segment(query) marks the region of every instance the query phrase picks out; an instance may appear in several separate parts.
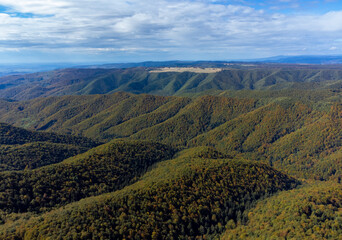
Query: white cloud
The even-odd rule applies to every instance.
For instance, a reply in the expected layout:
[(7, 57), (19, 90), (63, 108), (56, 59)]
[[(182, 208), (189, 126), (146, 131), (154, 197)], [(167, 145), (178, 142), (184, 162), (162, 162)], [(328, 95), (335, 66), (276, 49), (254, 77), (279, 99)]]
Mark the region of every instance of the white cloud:
[[(342, 12), (334, 11), (319, 15), (302, 15), (272, 14), (265, 11), (242, 5), (225, 5), (213, 2), (209, 0), (205, 1), (162, 0), (158, 1), (146, 0), (100, 0), (96, 1), (90, 0), (0, 0), (0, 5), (10, 7), (9, 13), (0, 13), (0, 48), (68, 49), (72, 51), (107, 52), (157, 52), (172, 52), (179, 54), (196, 54), (200, 52), (201, 56), (217, 54), (217, 59), (234, 56), (244, 58), (249, 54), (253, 57), (258, 54), (273, 55), (288, 53), (292, 54), (305, 48), (307, 52), (315, 50), (320, 51), (328, 49), (329, 42), (342, 38)], [(11, 16), (10, 12), (30, 13), (38, 16), (31, 18), (22, 18), (18, 14)], [(286, 0), (279, 0), (283, 2), (297, 2)]]

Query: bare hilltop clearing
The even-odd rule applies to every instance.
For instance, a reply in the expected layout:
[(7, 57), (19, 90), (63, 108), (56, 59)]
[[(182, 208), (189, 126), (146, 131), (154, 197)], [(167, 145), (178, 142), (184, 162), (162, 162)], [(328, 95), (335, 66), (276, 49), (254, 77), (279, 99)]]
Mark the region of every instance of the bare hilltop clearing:
[(171, 72), (186, 72), (203, 73), (215, 73), (220, 72), (223, 70), (220, 68), (208, 68), (190, 67), (163, 67), (165, 68), (161, 68), (155, 69), (150, 71), (150, 73), (154, 73)]

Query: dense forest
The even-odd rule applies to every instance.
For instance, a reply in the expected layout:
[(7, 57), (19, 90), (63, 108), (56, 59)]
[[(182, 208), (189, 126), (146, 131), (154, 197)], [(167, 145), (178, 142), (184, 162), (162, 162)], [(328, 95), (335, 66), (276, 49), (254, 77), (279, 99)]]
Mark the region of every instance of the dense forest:
[(303, 186), (298, 189), (283, 192), (259, 202), (255, 208), (248, 213), (248, 224), (244, 225), (240, 224), (233, 226), (225, 232), (222, 239), (340, 239), (342, 234), (342, 188), (341, 184), (329, 182), (314, 182)]
[[(209, 159), (195, 157), (206, 151), (190, 150), (196, 152), (181, 154), (175, 159), (159, 164), (138, 182), (129, 187), (117, 192), (107, 195), (103, 195), (96, 198), (87, 198), (76, 204), (72, 204), (43, 215), (41, 220), (33, 218), (16, 231), (14, 236), (26, 239), (44, 238), (102, 239), (184, 239), (222, 234), (228, 221), (240, 222), (246, 221), (243, 211), (251, 207), (254, 201), (280, 190), (290, 189), (298, 185), (297, 181), (265, 165), (245, 160)], [(10, 230), (13, 226), (9, 223), (3, 228)]]
[(67, 135), (63, 135), (51, 133), (30, 131), (20, 128), (14, 127), (8, 124), (0, 123), (0, 171), (32, 169), (51, 164), (60, 162), (70, 157), (77, 155), (97, 146), (99, 143), (88, 138), (82, 137), (78, 137)]
[[(288, 66), (268, 65), (225, 69), (210, 73), (190, 72), (164, 72), (155, 68), (105, 69), (72, 69), (0, 78), (0, 84), (5, 84), (0, 91), (0, 96), (13, 99), (0, 99), (0, 239), (339, 239), (342, 233), (342, 111), (341, 70), (336, 66), (298, 66), (292, 69)], [(158, 95), (138, 94), (133, 93), (152, 93)]]
[(174, 153), (173, 149), (165, 145), (155, 143), (129, 142), (114, 141), (90, 150), (90, 151), (59, 163), (31, 170), (6, 172), (0, 173), (0, 210), (7, 212), (40, 212), (56, 206), (60, 206), (89, 196), (93, 196), (117, 190), (132, 182), (149, 168), (152, 164), (172, 157)]
[[(190, 95), (215, 91), (226, 90), (254, 90), (307, 89), (341, 89), (342, 71), (338, 65), (306, 65), (252, 64), (248, 68), (244, 64), (227, 66), (221, 64), (217, 71), (211, 72), (205, 72), (206, 66), (200, 66), (203, 72), (182, 71), (164, 72), (163, 68), (143, 67), (114, 69), (96, 68), (91, 69), (81, 68), (74, 68), (22, 75), (16, 75), (0, 77), (0, 98), (20, 100), (27, 100), (40, 97), (68, 95), (107, 94), (123, 91), (137, 94), (172, 95)], [(207, 67), (212, 67), (208, 63)]]

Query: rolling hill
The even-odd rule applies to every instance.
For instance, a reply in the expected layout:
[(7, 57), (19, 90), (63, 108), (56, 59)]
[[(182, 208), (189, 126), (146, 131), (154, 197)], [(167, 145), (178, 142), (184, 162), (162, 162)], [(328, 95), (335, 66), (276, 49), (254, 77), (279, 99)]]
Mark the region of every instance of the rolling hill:
[[(53, 97), (22, 102), (16, 102), (0, 101), (0, 121), (6, 122), (20, 126), (40, 130), (46, 130), (66, 133), (79, 134), (93, 138), (108, 140), (115, 138), (127, 137), (140, 131), (155, 126), (164, 126), (164, 124), (172, 126), (181, 134), (182, 138), (190, 138), (209, 128), (212, 128), (242, 113), (245, 113), (255, 108), (255, 100), (241, 100), (222, 97), (216, 97), (206, 96), (195, 99), (183, 97), (164, 97), (148, 95), (135, 95), (122, 92), (109, 95), (73, 96), (57, 97)], [(189, 129), (189, 135), (186, 135), (183, 129)], [(181, 138), (176, 141), (184, 143)], [(162, 130), (162, 132), (167, 132), (167, 130)]]
[(83, 200), (38, 216), (7, 223), (0, 227), (1, 238), (31, 239), (60, 238), (85, 239), (190, 239), (200, 238), (205, 235), (209, 237), (221, 234), (224, 230), (225, 224), (229, 221), (240, 221), (244, 218), (244, 211), (250, 208), (256, 200), (280, 190), (290, 189), (296, 186), (298, 182), (264, 164), (242, 160), (214, 159), (201, 158), (195, 157), (202, 154), (207, 150), (201, 149), (193, 149), (180, 154), (177, 158), (159, 163), (139, 181), (134, 184), (119, 191)]
[(329, 67), (319, 65), (315, 66), (309, 65), (305, 66), (295, 65), (291, 66), (285, 65), (273, 65), (253, 64), (248, 67), (244, 67), (244, 64), (240, 64), (241, 70), (234, 65), (226, 65), (221, 71), (210, 73), (198, 73), (189, 71), (179, 72), (172, 72), (156, 71), (156, 68), (101, 69), (65, 69), (46, 72), (29, 74), (0, 77), (0, 98), (6, 99), (25, 100), (41, 97), (69, 95), (106, 94), (122, 91), (139, 94), (143, 93), (161, 95), (165, 96), (178, 95), (186, 95), (204, 92), (228, 90), (239, 90), (246, 89), (255, 90), (304, 89), (341, 89), (342, 71), (338, 66), (332, 65)]
[(65, 160), (59, 163), (49, 165), (32, 170), (4, 172), (0, 173), (0, 210), (8, 213), (36, 212), (43, 212), (56, 206), (61, 206), (71, 202), (77, 201), (85, 197), (94, 196), (117, 190), (132, 182), (142, 174), (153, 164), (159, 161), (169, 159), (173, 156), (175, 150), (165, 145), (156, 143), (114, 141), (97, 147), (92, 149), (87, 152)]

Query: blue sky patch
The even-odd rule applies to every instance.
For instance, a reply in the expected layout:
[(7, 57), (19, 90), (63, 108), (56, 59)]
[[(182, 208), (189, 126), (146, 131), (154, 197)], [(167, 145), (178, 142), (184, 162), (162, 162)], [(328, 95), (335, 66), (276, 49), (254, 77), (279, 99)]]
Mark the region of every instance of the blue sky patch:
[(54, 15), (48, 15), (40, 14), (26, 13), (14, 11), (14, 10), (6, 6), (0, 5), (0, 13), (4, 13), (10, 15), (11, 17), (22, 18), (42, 18), (51, 17)]
[(13, 12), (9, 12), (9, 14), (11, 17), (24, 18), (44, 18), (53, 17), (53, 15), (45, 15), (37, 14), (27, 13)]
[(5, 13), (10, 9), (8, 7), (1, 5), (0, 6), (0, 13)]

